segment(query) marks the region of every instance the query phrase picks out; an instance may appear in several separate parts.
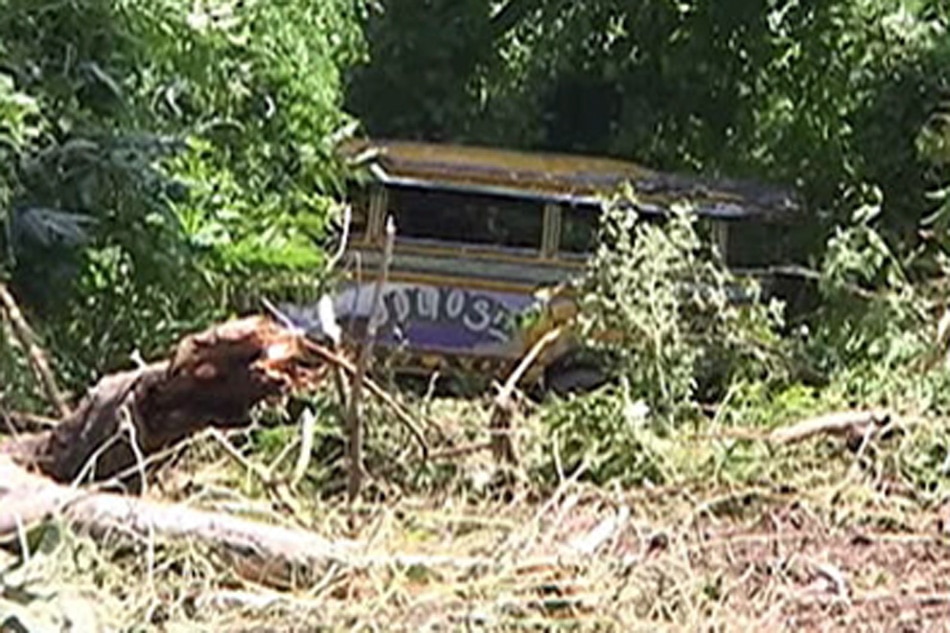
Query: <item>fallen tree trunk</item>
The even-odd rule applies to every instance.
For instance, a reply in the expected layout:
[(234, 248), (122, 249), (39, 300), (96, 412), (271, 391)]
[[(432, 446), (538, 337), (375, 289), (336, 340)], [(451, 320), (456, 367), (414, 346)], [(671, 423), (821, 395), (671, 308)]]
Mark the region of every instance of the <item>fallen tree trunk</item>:
[(350, 540), (329, 540), (311, 532), (287, 528), (177, 504), (165, 503), (124, 495), (89, 491), (52, 482), (46, 478), (28, 473), (7, 458), (0, 457), (0, 543), (15, 541), (23, 531), (46, 519), (57, 517), (103, 539), (116, 535), (122, 538), (192, 539), (215, 548), (227, 557), (236, 571), (247, 579), (274, 587), (292, 588), (311, 583), (332, 567), (350, 571), (375, 567), (410, 567), (418, 565), (430, 568), (467, 570), (493, 564), (490, 559), (444, 556), (410, 555), (374, 555), (366, 553), (362, 545)]
[(307, 368), (297, 334), (261, 317), (254, 317), (230, 322), (184, 338), (169, 360), (153, 363), (142, 368), (105, 377), (89, 392), (72, 413), (51, 430), (18, 438), (0, 446), (0, 452), (8, 455), (16, 462), (61, 482), (83, 479), (102, 480), (133, 467), (144, 456), (161, 450), (206, 427), (231, 427), (246, 424), (252, 407), (262, 400), (314, 382), (323, 376), (324, 367)]
[[(351, 570), (380, 566), (412, 567), (416, 565), (467, 570), (492, 563), (485, 559), (406, 555), (368, 555), (353, 541), (329, 541), (319, 535), (181, 505), (86, 489), (65, 483), (121, 477), (139, 467), (145, 475), (145, 457), (156, 454), (204, 428), (244, 425), (253, 406), (264, 399), (315, 385), (334, 363), (347, 369), (348, 362), (301, 338), (300, 334), (260, 317), (232, 321), (184, 339), (169, 360), (103, 378), (68, 416), (51, 429), (10, 439), (0, 446), (0, 543), (26, 543), (25, 531), (43, 521), (56, 517), (102, 538), (117, 535), (136, 538), (194, 539), (224, 552), (237, 572), (247, 578), (276, 587), (298, 587), (333, 568)], [(398, 413), (407, 414), (377, 386), (370, 391)]]

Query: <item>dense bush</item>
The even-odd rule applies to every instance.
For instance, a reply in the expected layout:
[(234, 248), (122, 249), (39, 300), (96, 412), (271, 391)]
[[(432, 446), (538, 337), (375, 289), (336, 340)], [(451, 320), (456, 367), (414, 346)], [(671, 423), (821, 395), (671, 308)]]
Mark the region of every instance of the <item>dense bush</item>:
[(759, 300), (758, 288), (752, 280), (739, 280), (728, 272), (708, 242), (699, 237), (696, 217), (686, 209), (677, 209), (663, 225), (637, 221), (637, 216), (620, 206), (612, 206), (604, 216), (600, 244), (579, 287), (581, 328), (591, 346), (606, 353), (615, 374), (626, 378), (635, 397), (643, 399), (656, 416), (676, 421), (702, 400), (711, 401), (721, 396), (733, 381), (774, 378), (782, 368), (782, 351), (777, 329), (781, 322), (781, 307), (777, 302), (765, 303)]
[(0, 269), (34, 319), (47, 334), (71, 382), (84, 384), (90, 375), (124, 363), (136, 348), (149, 355), (185, 331), (236, 308), (250, 306), (263, 290), (316, 285), (324, 256), (320, 244), (340, 193), (343, 169), (332, 151), (336, 141), (353, 127), (342, 108), (342, 70), (363, 58), (360, 0), (233, 2), (75, 0), (51, 3), (4, 0), (0, 1), (0, 197), (5, 259)]

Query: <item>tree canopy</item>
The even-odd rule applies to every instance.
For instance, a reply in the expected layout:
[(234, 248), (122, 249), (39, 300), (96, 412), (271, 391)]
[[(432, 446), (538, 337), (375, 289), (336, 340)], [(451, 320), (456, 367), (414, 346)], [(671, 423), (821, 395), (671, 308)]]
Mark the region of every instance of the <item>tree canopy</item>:
[(353, 133), (612, 155), (664, 169), (775, 181), (796, 186), (808, 197), (808, 218), (793, 234), (810, 258), (820, 260), (828, 236), (858, 205), (883, 203), (878, 222), (907, 254), (918, 244), (918, 229), (943, 228), (950, 222), (947, 100), (950, 89), (950, 15), (940, 0), (766, 0), (716, 1), (413, 0), (290, 0), (275, 3), (245, 0), (67, 0), (49, 3), (0, 0), (0, 196), (4, 276), (47, 331), (71, 379), (124, 361), (136, 346), (147, 351), (224, 312), (247, 308), (263, 292), (295, 292), (316, 287), (322, 268), (322, 242), (342, 200), (346, 171), (333, 150), (339, 140)]
[[(926, 209), (925, 192), (939, 181), (927, 156), (920, 154), (915, 141), (950, 86), (947, 8), (940, 2), (889, 0), (744, 0), (726, 3), (713, 0), (597, 0), (589, 2), (554, 0), (510, 0), (506, 2), (389, 0), (367, 22), (371, 62), (354, 73), (348, 101), (373, 135), (448, 139), (605, 154), (636, 159), (656, 167), (783, 181), (797, 186), (808, 196), (815, 219), (839, 220), (869, 186), (882, 188), (890, 227), (902, 232), (914, 227)], [(810, 236), (813, 246), (826, 230), (826, 225)]]
[(0, 1), (0, 165), (0, 200), (6, 245), (3, 270), (27, 305), (41, 312), (55, 334), (57, 347), (86, 372), (118, 363), (137, 345), (163, 345), (183, 329), (235, 306), (254, 293), (255, 282), (272, 284), (303, 269), (310, 274), (322, 261), (318, 243), (341, 191), (341, 167), (333, 152), (334, 140), (353, 124), (342, 108), (343, 71), (366, 54), (360, 27), (362, 4), (355, 0), (236, 2), (73, 0), (49, 3), (8, 0)]

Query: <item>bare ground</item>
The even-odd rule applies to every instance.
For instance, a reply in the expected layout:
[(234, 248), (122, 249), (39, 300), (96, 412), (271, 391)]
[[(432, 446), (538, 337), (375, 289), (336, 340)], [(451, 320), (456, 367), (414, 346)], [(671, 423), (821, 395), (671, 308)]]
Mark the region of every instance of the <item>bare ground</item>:
[(741, 478), (702, 478), (700, 464), (719, 450), (713, 441), (681, 439), (667, 447), (683, 452), (678, 461), (696, 466), (683, 483), (664, 487), (593, 486), (567, 478), (552, 491), (521, 483), (503, 489), (484, 484), (493, 461), (487, 451), (461, 459), (454, 479), (423, 493), (407, 493), (384, 475), (370, 481), (368, 501), (355, 507), (306, 486), (280, 493), (261, 482), (259, 468), (280, 462), (248, 448), (240, 459), (206, 435), (192, 443), (183, 456), (166, 464), (148, 496), (311, 531), (329, 539), (360, 542), (362, 560), (376, 561), (361, 568), (334, 566), (276, 582), (259, 577), (259, 570), (197, 543), (112, 536), (105, 545), (55, 524), (30, 535), (33, 554), (26, 564), (0, 551), (0, 623), (12, 606), (34, 613), (40, 623), (25, 630), (124, 631), (455, 631), (459, 630), (698, 631), (950, 631), (950, 505), (941, 504), (940, 493), (914, 487), (899, 476), (902, 456), (919, 454), (921, 437), (933, 438), (932, 426), (923, 428), (859, 457), (843, 449), (837, 439), (768, 452), (749, 444), (748, 453), (730, 452), (731, 460), (754, 459), (758, 469)]
[[(277, 592), (240, 576), (240, 566), (189, 543), (151, 543), (121, 544), (103, 548), (74, 535), (64, 537), (38, 586), (67, 586), (99, 605), (99, 625), (114, 621), (118, 630), (221, 631), (386, 630), (425, 631), (483, 630), (896, 631), (950, 631), (950, 546), (940, 508), (909, 512), (906, 497), (875, 494), (857, 512), (852, 499), (863, 495), (860, 487), (839, 491), (841, 506), (817, 504), (828, 492), (783, 494), (755, 489), (728, 492), (712, 490), (703, 495), (679, 490), (606, 491), (569, 482), (543, 500), (526, 490), (504, 501), (455, 495), (442, 498), (404, 498), (365, 505), (354, 515), (343, 505), (302, 498), (296, 510), (277, 512), (271, 504), (243, 496), (226, 486), (220, 463), (176, 479), (182, 487), (166, 489), (164, 496), (188, 495), (196, 505), (312, 528), (326, 536), (361, 540), (368, 553), (384, 560), (391, 553), (438, 557), (439, 564), (384, 564), (361, 570), (330, 569), (319, 577), (299, 577), (294, 586)], [(77, 563), (91, 556), (97, 563)]]

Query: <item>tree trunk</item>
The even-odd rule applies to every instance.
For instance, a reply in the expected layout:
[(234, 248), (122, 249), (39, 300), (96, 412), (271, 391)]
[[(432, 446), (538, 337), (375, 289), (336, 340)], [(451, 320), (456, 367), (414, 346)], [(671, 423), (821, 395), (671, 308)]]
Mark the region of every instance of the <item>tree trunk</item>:
[(0, 450), (22, 466), (34, 469), (58, 482), (70, 482), (78, 478), (101, 480), (132, 469), (140, 458), (163, 449), (206, 427), (231, 427), (246, 424), (251, 407), (265, 399), (322, 379), (324, 367), (307, 368), (297, 335), (262, 317), (254, 317), (226, 323), (183, 339), (169, 360), (150, 364), (140, 369), (107, 376), (91, 389), (73, 412), (51, 430), (12, 440), (0, 446)]

